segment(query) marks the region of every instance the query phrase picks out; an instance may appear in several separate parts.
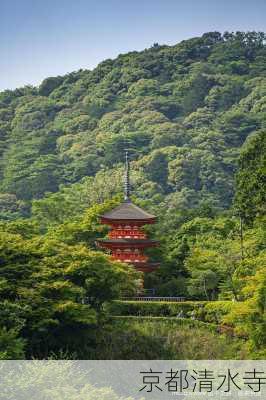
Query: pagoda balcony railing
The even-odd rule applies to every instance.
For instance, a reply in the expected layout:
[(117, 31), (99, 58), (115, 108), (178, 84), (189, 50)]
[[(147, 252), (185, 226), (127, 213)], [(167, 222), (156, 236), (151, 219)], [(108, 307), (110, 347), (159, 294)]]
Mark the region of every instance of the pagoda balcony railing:
[(141, 255), (127, 254), (113, 254), (112, 257), (113, 259), (126, 262), (137, 262), (144, 263), (148, 261), (148, 257), (146, 256)]
[(145, 239), (147, 238), (146, 234), (143, 233), (138, 231), (130, 230), (117, 230), (115, 231), (111, 231), (108, 236), (109, 236), (110, 239), (131, 238), (134, 239)]

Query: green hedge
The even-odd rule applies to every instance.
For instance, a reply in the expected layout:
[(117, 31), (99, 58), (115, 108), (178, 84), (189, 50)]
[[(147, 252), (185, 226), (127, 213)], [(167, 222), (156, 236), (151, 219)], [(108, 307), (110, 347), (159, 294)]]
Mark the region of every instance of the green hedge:
[(143, 316), (166, 317), (171, 317), (194, 318), (198, 320), (217, 324), (221, 322), (224, 316), (229, 312), (233, 302), (227, 301), (222, 301), (206, 302), (202, 301), (170, 302), (133, 301), (127, 301), (117, 300), (114, 301), (106, 307), (106, 311), (113, 316)]
[(120, 322), (134, 322), (132, 321), (139, 323), (151, 323), (162, 322), (165, 324), (163, 325), (168, 325), (172, 327), (177, 326), (185, 326), (193, 328), (202, 328), (207, 329), (212, 332), (217, 332), (218, 328), (216, 324), (208, 323), (197, 320), (193, 320), (189, 318), (164, 317), (144, 316), (134, 316), (130, 315), (132, 316), (114, 316), (112, 317), (115, 321)]

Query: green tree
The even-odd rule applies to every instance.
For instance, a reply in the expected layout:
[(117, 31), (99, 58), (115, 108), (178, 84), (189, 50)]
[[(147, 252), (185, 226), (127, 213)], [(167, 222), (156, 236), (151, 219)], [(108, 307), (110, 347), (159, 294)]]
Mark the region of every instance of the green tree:
[(252, 135), (242, 150), (239, 163), (240, 167), (236, 177), (237, 190), (235, 198), (235, 207), (239, 215), (241, 215), (247, 223), (253, 222), (256, 216), (263, 215), (265, 212), (265, 199), (266, 195), (265, 190), (265, 182), (266, 160), (265, 156), (266, 152), (266, 136), (264, 131), (259, 131)]

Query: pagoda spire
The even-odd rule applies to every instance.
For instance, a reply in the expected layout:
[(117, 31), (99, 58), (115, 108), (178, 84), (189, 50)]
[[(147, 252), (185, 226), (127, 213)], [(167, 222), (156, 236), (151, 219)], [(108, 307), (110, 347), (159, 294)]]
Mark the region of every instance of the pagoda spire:
[(96, 243), (100, 247), (106, 249), (110, 252), (113, 259), (133, 265), (138, 271), (147, 272), (152, 272), (158, 267), (158, 263), (149, 262), (149, 256), (145, 254), (145, 249), (158, 246), (159, 242), (156, 240), (149, 239), (142, 227), (147, 224), (153, 224), (156, 220), (156, 216), (148, 213), (131, 202), (130, 195), (130, 164), (128, 151), (125, 151), (124, 191), (124, 200), (120, 205), (100, 216), (102, 224), (110, 225), (111, 229), (109, 231), (108, 238), (102, 239), (98, 239)]
[(126, 151), (125, 154), (125, 168), (124, 185), (124, 200), (128, 202), (130, 202), (130, 166), (128, 154), (128, 151)]

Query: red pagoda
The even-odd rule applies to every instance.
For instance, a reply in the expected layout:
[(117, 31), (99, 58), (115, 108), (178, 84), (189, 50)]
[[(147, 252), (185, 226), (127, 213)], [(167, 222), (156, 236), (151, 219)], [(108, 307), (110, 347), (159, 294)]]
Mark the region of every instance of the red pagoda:
[(128, 155), (126, 152), (125, 185), (125, 193), (124, 202), (112, 210), (101, 216), (101, 223), (106, 224), (110, 226), (110, 230), (108, 235), (108, 239), (102, 239), (97, 241), (97, 244), (101, 247), (107, 249), (111, 252), (113, 259), (133, 265), (138, 271), (146, 272), (150, 272), (157, 268), (158, 264), (149, 262), (148, 256), (143, 252), (148, 248), (158, 246), (159, 242), (155, 240), (150, 240), (142, 229), (143, 226), (147, 224), (152, 224), (156, 221), (156, 217), (148, 213), (131, 202), (130, 197), (130, 190), (129, 173), (130, 169)]

